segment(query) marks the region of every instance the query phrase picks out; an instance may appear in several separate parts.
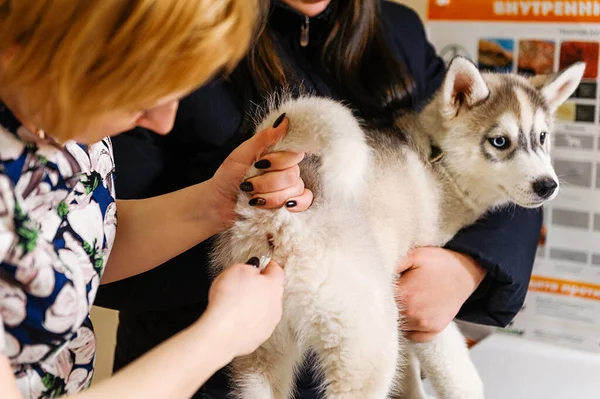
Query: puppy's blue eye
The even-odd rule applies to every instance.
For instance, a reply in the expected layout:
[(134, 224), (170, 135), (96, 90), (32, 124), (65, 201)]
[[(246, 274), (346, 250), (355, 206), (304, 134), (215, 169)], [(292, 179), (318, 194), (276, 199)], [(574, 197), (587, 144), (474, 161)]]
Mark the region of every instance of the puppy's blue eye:
[(510, 143), (509, 139), (504, 136), (496, 136), (498, 137), (490, 138), (489, 141), (495, 148), (503, 150), (509, 147)]
[(546, 139), (547, 133), (545, 132), (541, 132), (540, 137), (540, 144), (543, 145), (544, 145)]

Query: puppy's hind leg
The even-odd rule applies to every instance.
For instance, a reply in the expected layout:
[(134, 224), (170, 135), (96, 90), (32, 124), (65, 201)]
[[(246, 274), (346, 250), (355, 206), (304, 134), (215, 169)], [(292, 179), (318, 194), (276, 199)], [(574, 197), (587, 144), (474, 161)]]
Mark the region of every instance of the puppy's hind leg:
[(234, 383), (233, 398), (240, 399), (291, 399), (294, 386), (295, 370), (302, 357), (302, 351), (289, 333), (284, 332), (278, 327), (269, 340), (251, 354), (234, 360), (231, 365), (231, 372)]
[(398, 376), (398, 380), (399, 389), (392, 398), (395, 399), (434, 399), (426, 393), (422, 378), (421, 368), (419, 361), (411, 347), (407, 347), (404, 355), (406, 356), (407, 360), (405, 369)]
[(317, 341), (314, 347), (319, 359), (324, 382), (325, 398), (330, 399), (387, 399), (394, 388), (395, 376), (398, 365), (399, 339), (396, 324), (396, 311), (391, 311), (386, 314), (376, 311), (368, 312), (368, 306), (364, 306), (365, 312), (357, 313), (355, 308), (350, 310), (354, 319), (349, 323), (340, 318), (322, 324), (316, 329), (320, 335), (315, 337)]
[(415, 351), (425, 375), (430, 381), (440, 399), (485, 399), (483, 383), (472, 361), (464, 338), (455, 323), (451, 322), (446, 329), (430, 342), (419, 344), (411, 344), (411, 350)]

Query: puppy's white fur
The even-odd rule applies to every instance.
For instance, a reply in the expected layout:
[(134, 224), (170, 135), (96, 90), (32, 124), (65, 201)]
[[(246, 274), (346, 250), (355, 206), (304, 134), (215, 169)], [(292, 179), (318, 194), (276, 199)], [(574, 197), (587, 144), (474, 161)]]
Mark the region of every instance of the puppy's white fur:
[[(296, 369), (310, 349), (317, 355), (316, 369), (322, 376), (326, 399), (380, 399), (392, 397), (424, 398), (420, 377), (420, 367), (443, 399), (483, 399), (484, 389), (462, 337), (454, 323), (428, 344), (410, 344), (401, 333), (403, 321), (395, 299), (395, 266), (412, 247), (442, 246), (462, 228), (475, 222), (489, 210), (512, 202), (524, 206), (537, 207), (557, 193), (541, 199), (532, 187), (537, 178), (557, 179), (549, 158), (549, 140), (543, 143), (539, 134), (551, 131), (553, 112), (576, 88), (583, 74), (582, 65), (575, 65), (536, 88), (531, 81), (516, 75), (481, 74), (469, 61), (459, 58), (452, 61), (442, 87), (424, 111), (399, 118), (396, 129), (378, 130), (365, 128), (344, 105), (328, 99), (306, 96), (296, 99), (284, 99), (272, 105), (256, 132), (271, 125), (283, 111), (291, 121), (286, 137), (270, 150), (305, 151), (308, 155), (301, 165), (302, 178), (315, 195), (313, 205), (305, 212), (291, 213), (286, 210), (262, 210), (248, 206), (248, 195), (240, 192), (235, 225), (217, 237), (213, 257), (213, 268), (215, 275), (228, 265), (267, 253), (285, 269), (284, 316), (271, 338), (250, 356), (235, 359), (231, 366), (236, 398), (247, 399), (291, 399)], [(510, 139), (512, 147), (500, 150), (491, 144), (498, 135)], [(432, 162), (432, 144), (445, 153), (440, 161)], [(248, 176), (262, 173), (252, 168)]]

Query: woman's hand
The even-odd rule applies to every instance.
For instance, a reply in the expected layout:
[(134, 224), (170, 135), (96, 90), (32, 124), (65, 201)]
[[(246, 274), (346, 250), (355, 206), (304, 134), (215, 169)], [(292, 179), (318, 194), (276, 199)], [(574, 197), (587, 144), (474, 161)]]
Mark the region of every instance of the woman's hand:
[[(240, 190), (248, 192), (250, 206), (265, 208), (278, 208), (284, 205), (292, 212), (302, 212), (311, 205), (313, 197), (312, 192), (304, 187), (298, 164), (305, 155), (286, 152), (266, 153), (270, 147), (284, 136), (289, 124), (284, 114), (275, 126), (264, 130), (243, 143), (232, 152), (210, 180), (170, 193), (146, 199), (118, 201), (119, 220), (114, 244), (102, 280), (104, 284), (130, 277), (148, 271), (229, 227), (235, 218), (234, 210)], [(242, 182), (252, 165), (264, 173)]]
[(486, 275), (486, 271), (469, 256), (442, 248), (426, 247), (415, 249), (406, 256), (398, 267), (397, 272), (402, 274), (397, 284), (398, 299), (402, 307), (406, 323), (405, 331), (409, 339), (415, 342), (426, 342), (432, 339), (447, 327), (457, 314), (462, 306), (477, 288)]
[(248, 264), (235, 264), (228, 268), (216, 277), (210, 289), (208, 307), (203, 318), (211, 321), (220, 331), (220, 339), (225, 341), (232, 352), (232, 357), (243, 356), (251, 353), (270, 337), (282, 317), (282, 306), (284, 274), (280, 266), (271, 261), (262, 272), (258, 267)]
[[(274, 144), (284, 136), (290, 124), (284, 113), (275, 123), (273, 127), (264, 130), (243, 143), (230, 154), (209, 182), (214, 189), (214, 205), (221, 223), (226, 229), (234, 218), (234, 209), (240, 190), (249, 193), (249, 206), (253, 206), (266, 209), (279, 208), (285, 205), (291, 212), (300, 212), (305, 210), (311, 205), (313, 197), (312, 192), (304, 187), (304, 183), (300, 177), (299, 163), (305, 155), (288, 152), (281, 152), (265, 153), (270, 146)], [(252, 165), (263, 173), (243, 181), (243, 179)]]

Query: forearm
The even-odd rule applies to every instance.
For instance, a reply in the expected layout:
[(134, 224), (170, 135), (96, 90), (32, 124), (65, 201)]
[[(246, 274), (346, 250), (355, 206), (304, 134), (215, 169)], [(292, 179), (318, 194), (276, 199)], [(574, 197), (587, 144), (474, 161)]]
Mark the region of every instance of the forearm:
[(221, 223), (214, 206), (210, 201), (211, 190), (208, 181), (178, 191), (149, 199), (118, 201), (117, 206), (118, 221), (115, 241), (102, 279), (103, 284), (119, 280), (142, 273), (156, 267), (219, 232)]
[(137, 399), (189, 398), (217, 371), (226, 365), (233, 359), (232, 350), (214, 323), (208, 322), (208, 316), (197, 323), (179, 333), (159, 346), (155, 348), (113, 376), (75, 397), (79, 399), (101, 399), (110, 398)]
[[(204, 321), (200, 321), (152, 350), (108, 379), (79, 394), (68, 396), (77, 399), (100, 399), (111, 398), (138, 399), (189, 398), (217, 371), (229, 363), (233, 357), (227, 344), (216, 331), (214, 324)], [(4, 399), (24, 399), (18, 389), (8, 358), (0, 353), (0, 397)]]
[[(79, 399), (100, 399), (111, 398), (138, 399), (188, 398), (216, 372), (232, 360), (227, 344), (218, 340), (222, 339), (209, 324), (201, 321), (176, 335), (140, 358), (108, 379), (79, 394), (72, 395), (68, 397)], [(18, 389), (8, 359), (0, 353), (0, 396), (4, 399), (23, 399)]]

